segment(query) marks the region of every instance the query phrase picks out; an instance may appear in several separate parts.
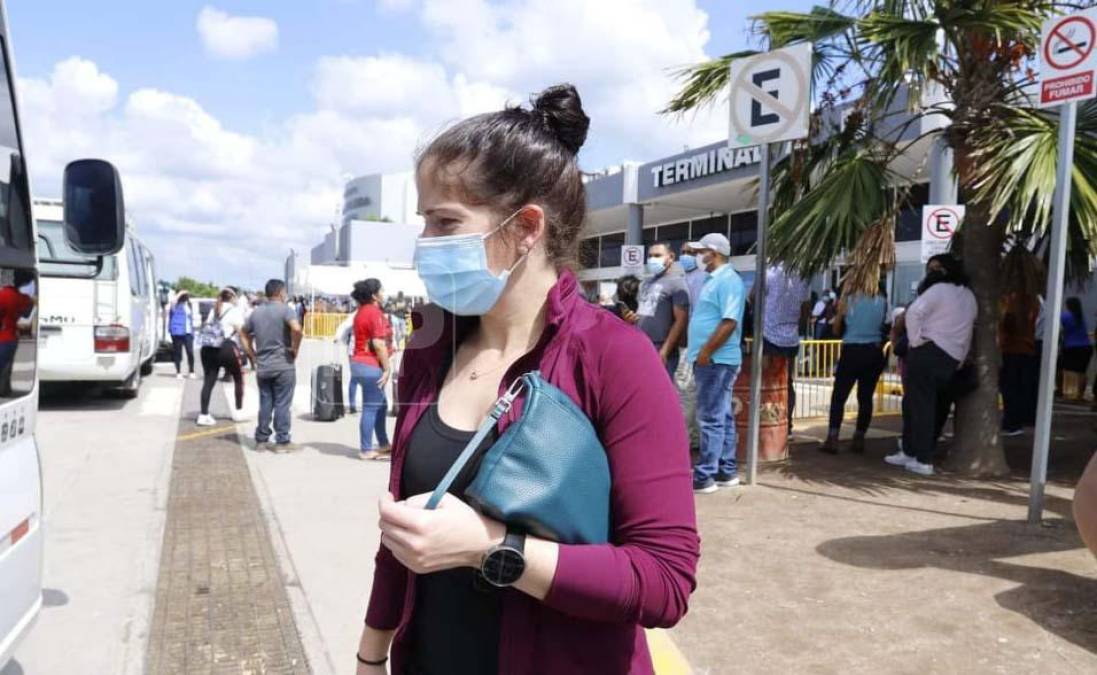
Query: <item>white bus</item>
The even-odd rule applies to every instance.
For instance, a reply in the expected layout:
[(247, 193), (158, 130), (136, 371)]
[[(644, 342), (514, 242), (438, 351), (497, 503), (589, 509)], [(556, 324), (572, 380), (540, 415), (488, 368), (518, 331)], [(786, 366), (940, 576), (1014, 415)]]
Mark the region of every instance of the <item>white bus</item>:
[(143, 377), (151, 373), (163, 332), (154, 258), (131, 227), (126, 227), (125, 247), (115, 255), (91, 256), (80, 254), (66, 243), (62, 225), (62, 201), (36, 199), (34, 203), (42, 300), (39, 315), (40, 346), (39, 377), (42, 382), (83, 382), (100, 384), (119, 389), (125, 397), (136, 397)]
[[(39, 282), (36, 256), (36, 235), (28, 177), (18, 116), (14, 74), (4, 4), (0, 1), (0, 670), (4, 669), (40, 611), (44, 548), (43, 493), (41, 466), (34, 432), (38, 395), (36, 364), (38, 360)], [(94, 256), (111, 256), (123, 246), (124, 207), (118, 174), (106, 161), (82, 160), (66, 167), (63, 192), (68, 203), (63, 219), (66, 240), (72, 250)]]

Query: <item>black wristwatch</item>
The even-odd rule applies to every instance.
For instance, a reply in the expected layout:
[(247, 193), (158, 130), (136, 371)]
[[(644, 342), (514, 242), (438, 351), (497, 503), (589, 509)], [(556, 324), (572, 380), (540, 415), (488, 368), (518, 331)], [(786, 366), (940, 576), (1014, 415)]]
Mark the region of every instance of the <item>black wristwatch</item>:
[(510, 587), (520, 579), (525, 569), (525, 559), (524, 554), (525, 534), (509, 527), (502, 543), (491, 548), (485, 555), (482, 561), (480, 571), (481, 575), (490, 585), (500, 588)]

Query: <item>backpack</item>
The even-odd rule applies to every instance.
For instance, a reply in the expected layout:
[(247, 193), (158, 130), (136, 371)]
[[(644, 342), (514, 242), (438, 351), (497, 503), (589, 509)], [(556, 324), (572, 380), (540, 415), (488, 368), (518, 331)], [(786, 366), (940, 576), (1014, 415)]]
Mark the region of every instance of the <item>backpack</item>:
[(209, 319), (201, 328), (198, 334), (198, 343), (200, 347), (205, 347), (220, 348), (226, 339), (221, 321), (224, 313), (219, 317), (212, 310)]

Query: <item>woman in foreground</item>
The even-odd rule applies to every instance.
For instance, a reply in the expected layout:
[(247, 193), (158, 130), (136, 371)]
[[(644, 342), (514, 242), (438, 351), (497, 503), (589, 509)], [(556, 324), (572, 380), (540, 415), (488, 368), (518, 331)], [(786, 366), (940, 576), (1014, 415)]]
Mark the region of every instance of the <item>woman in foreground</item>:
[[(423, 313), (405, 353), (400, 380), (401, 404), (393, 448), (390, 496), (380, 502), (381, 543), (367, 615), (357, 654), (359, 674), (392, 673), (652, 673), (643, 627), (671, 627), (685, 615), (699, 555), (686, 434), (675, 391), (651, 343), (637, 330), (585, 300), (570, 268), (585, 215), (585, 194), (575, 156), (585, 139), (589, 122), (574, 88), (565, 84), (541, 92), (530, 109), (512, 108), (467, 119), (438, 136), (417, 159), (419, 206), (426, 223), (416, 251), (416, 264), (433, 304)], [(478, 514), (461, 499), (477, 468), (473, 460), (435, 511), (423, 509), (426, 499), (499, 397), (518, 377), (535, 370), (570, 397), (590, 419), (607, 454), (610, 467), (611, 544), (569, 545), (541, 539)], [(505, 541), (525, 558), (521, 573), (500, 587), (489, 584), (479, 570), (486, 555)], [(512, 410), (478, 449), (481, 454), (515, 418)]]

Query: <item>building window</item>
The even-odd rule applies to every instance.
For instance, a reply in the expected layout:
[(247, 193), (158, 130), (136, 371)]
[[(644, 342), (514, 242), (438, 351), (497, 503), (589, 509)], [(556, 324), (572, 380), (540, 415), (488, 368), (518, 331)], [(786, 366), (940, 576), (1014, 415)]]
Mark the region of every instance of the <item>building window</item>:
[(711, 233), (718, 233), (727, 237), (729, 233), (728, 230), (729, 218), (725, 215), (720, 215), (707, 218), (691, 220), (691, 230), (690, 241), (696, 241), (705, 235)]
[(682, 246), (689, 240), (689, 222), (683, 222), (674, 224), (659, 226), (657, 233), (658, 240), (665, 242), (670, 245), (675, 254), (679, 254)]
[(730, 233), (729, 240), (733, 256), (749, 255), (757, 239), (758, 215), (756, 210), (730, 214)]
[(616, 267), (621, 265), (621, 248), (625, 242), (625, 234), (622, 233), (604, 235), (601, 239), (600, 260), (600, 267)]
[(643, 229), (642, 234), (642, 243), (645, 248), (645, 252), (657, 241), (656, 232), (656, 227), (648, 227)]
[(908, 200), (900, 211), (896, 220), (895, 231), (895, 242), (912, 241), (919, 241), (921, 237), (922, 207), (929, 203), (929, 187), (927, 183), (911, 186)]
[(598, 237), (591, 237), (580, 241), (579, 246), (579, 262), (581, 267), (585, 269), (599, 267), (599, 245), (600, 241)]

